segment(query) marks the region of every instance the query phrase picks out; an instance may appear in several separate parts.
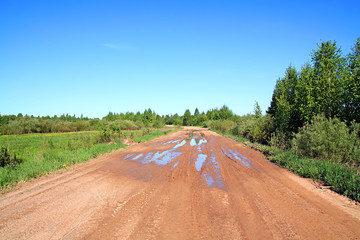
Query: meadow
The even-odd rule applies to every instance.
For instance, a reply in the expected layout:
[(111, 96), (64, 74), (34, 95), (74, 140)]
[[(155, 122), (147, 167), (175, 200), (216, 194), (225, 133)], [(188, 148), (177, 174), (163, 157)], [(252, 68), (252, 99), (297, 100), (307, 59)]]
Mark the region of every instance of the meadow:
[[(10, 160), (11, 164), (0, 167), (0, 186), (3, 192), (17, 185), (20, 182), (25, 182), (37, 177), (48, 174), (59, 169), (65, 169), (71, 165), (89, 160), (102, 154), (111, 152), (127, 146), (121, 143), (121, 139), (130, 138), (137, 142), (144, 142), (176, 130), (172, 128), (155, 129), (130, 130), (125, 130), (118, 132), (89, 131), (83, 132), (53, 133), (43, 133), (15, 135), (4, 135), (0, 136), (1, 157), (3, 160), (7, 156)], [(109, 144), (111, 142), (116, 144)]]

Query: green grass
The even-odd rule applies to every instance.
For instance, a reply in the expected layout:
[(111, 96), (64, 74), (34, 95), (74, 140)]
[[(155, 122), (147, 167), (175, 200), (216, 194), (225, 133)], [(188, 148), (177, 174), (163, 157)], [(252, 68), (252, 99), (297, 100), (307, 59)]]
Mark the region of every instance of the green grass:
[(321, 182), (325, 185), (330, 186), (333, 191), (346, 196), (356, 201), (360, 202), (360, 175), (356, 169), (351, 169), (346, 166), (326, 160), (321, 160), (310, 158), (305, 158), (288, 151), (284, 151), (278, 148), (268, 146), (256, 143), (252, 143), (246, 138), (222, 133), (216, 130), (217, 133), (230, 138), (239, 142), (248, 142), (248, 146), (264, 153), (268, 159), (281, 167), (287, 168), (294, 173), (303, 177), (310, 178)]
[[(16, 154), (16, 157), (21, 160), (20, 164), (14, 167), (10, 166), (0, 167), (0, 188), (4, 191), (15, 186), (20, 182), (25, 181), (44, 175), (48, 174), (59, 169), (63, 169), (74, 164), (86, 161), (89, 159), (94, 158), (101, 154), (107, 153), (122, 148), (126, 147), (115, 134), (112, 140), (118, 144), (99, 143), (99, 131), (93, 131), (91, 132), (61, 133), (31, 134), (17, 135), (6, 135), (0, 136), (0, 146), (6, 146), (9, 150), (12, 157)], [(141, 130), (127, 130), (121, 132), (121, 138), (132, 138), (137, 142), (144, 142), (177, 130), (167, 130), (143, 129)]]

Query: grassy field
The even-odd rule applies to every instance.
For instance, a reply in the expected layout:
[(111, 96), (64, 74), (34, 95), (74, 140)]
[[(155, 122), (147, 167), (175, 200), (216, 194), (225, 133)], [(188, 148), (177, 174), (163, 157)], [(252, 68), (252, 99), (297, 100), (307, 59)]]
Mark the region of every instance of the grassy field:
[(12, 159), (15, 156), (21, 162), (15, 166), (10, 166), (0, 167), (0, 186), (3, 192), (21, 182), (44, 175), (56, 170), (64, 168), (77, 163), (86, 161), (101, 154), (110, 152), (127, 146), (121, 143), (122, 138), (131, 138), (137, 142), (144, 142), (177, 130), (172, 128), (167, 128), (162, 130), (156, 129), (126, 130), (121, 132), (121, 137), (117, 134), (111, 136), (112, 141), (117, 144), (108, 144), (108, 142), (101, 142), (101, 133), (98, 131), (62, 133), (31, 134), (17, 135), (6, 135), (0, 136), (0, 146), (5, 146), (8, 150)]

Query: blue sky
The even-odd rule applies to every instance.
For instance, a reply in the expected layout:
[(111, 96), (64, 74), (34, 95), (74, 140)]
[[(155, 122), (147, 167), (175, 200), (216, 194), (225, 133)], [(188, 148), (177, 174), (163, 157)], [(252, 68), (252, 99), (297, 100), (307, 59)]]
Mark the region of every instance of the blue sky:
[(65, 113), (95, 117), (103, 117), (109, 112), (143, 111), (149, 107), (159, 114), (183, 114), (186, 109), (205, 111), (225, 104), (237, 114), (242, 115), (253, 111), (255, 101), (258, 101), (263, 111), (268, 108), (276, 81), (291, 63), (299, 70), (303, 64), (309, 61), (311, 53), (321, 41), (336, 40), (344, 53), (348, 53), (360, 34), (360, 3), (356, 1), (325, 1), (321, 0), (303, 1), (116, 1), (87, 1), (65, 0), (39, 1), (1, 0), (0, 7), (0, 114), (60, 115)]

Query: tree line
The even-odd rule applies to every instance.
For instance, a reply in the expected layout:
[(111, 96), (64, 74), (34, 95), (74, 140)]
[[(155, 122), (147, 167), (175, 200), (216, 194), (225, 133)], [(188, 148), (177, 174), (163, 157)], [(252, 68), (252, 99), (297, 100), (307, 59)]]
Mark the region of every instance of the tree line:
[(305, 123), (310, 122), (317, 114), (323, 114), (327, 119), (334, 118), (338, 118), (349, 125), (352, 121), (360, 123), (360, 38), (358, 38), (351, 50), (349, 54), (344, 56), (341, 50), (337, 45), (335, 41), (325, 41), (318, 45), (318, 49), (312, 52), (311, 57), (311, 62), (306, 64), (298, 72), (292, 65), (286, 69), (284, 77), (279, 79), (276, 84), (273, 94), (270, 106), (267, 113), (274, 117), (274, 121), (275, 129), (279, 132), (284, 133), (287, 137), (291, 137), (292, 133), (297, 133), (299, 128), (303, 127)]

